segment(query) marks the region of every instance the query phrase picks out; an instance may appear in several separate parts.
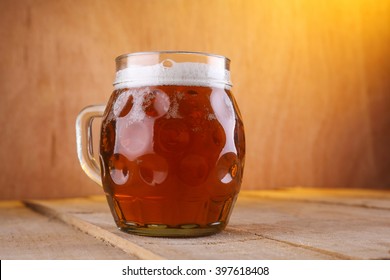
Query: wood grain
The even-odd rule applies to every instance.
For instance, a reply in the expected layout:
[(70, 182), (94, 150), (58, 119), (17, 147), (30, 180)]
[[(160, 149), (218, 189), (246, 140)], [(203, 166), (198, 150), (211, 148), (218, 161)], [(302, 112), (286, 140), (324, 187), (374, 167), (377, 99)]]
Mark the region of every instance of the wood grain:
[[(323, 190), (323, 200), (318, 199), (318, 192), (297, 189), (243, 192), (238, 201), (227, 229), (219, 234), (207, 237), (178, 239), (142, 237), (120, 232), (116, 227), (103, 197), (98, 197), (71, 199), (29, 201), (27, 205), (45, 215), (58, 218), (63, 221), (140, 258), (158, 257), (169, 259), (390, 259), (390, 209), (385, 207), (380, 209), (359, 204), (357, 200), (366, 197), (375, 205), (374, 200), (380, 201), (381, 205), (390, 204), (390, 195), (388, 191), (346, 190)], [(356, 203), (343, 203), (344, 200)]]
[[(60, 205), (66, 204), (68, 208), (68, 211), (59, 211), (52, 207), (48, 207), (44, 203), (24, 202), (28, 207), (38, 212), (50, 217), (55, 218), (64, 222), (71, 226), (75, 227), (83, 232), (87, 233), (96, 238), (104, 241), (118, 248), (131, 255), (134, 255), (141, 259), (149, 259), (154, 260), (163, 259), (161, 256), (134, 243), (120, 237), (90, 222), (90, 219), (100, 222), (101, 220), (107, 220), (108, 213), (104, 202), (100, 201), (100, 204), (93, 203), (92, 207), (95, 211), (91, 211), (89, 200), (83, 199), (74, 199), (66, 203), (67, 201), (57, 203)], [(96, 209), (106, 209), (105, 214), (103, 218)], [(87, 220), (77, 218), (78, 215), (84, 216), (86, 215), (91, 218)], [(65, 213), (69, 211), (71, 215)], [(81, 204), (81, 208), (77, 206)]]
[(361, 207), (353, 207), (342, 205), (323, 203), (311, 203), (277, 199), (243, 198), (242, 204), (238, 206), (231, 221), (235, 228), (257, 234), (262, 237), (277, 241), (284, 242), (305, 248), (314, 248), (353, 259), (390, 259), (390, 213), (388, 209), (384, 210)]
[(1, 222), (0, 239), (1, 248), (0, 253), (0, 259), (96, 259), (136, 259), (135, 255), (126, 253), (123, 251), (83, 233), (70, 226), (55, 219), (40, 215), (27, 208), (20, 202), (0, 202), (0, 218)]
[(243, 189), (252, 189), (294, 186), (367, 188), (390, 188), (390, 59), (389, 55), (390, 35), (390, 0), (346, 0), (314, 1), (307, 0), (277, 1), (202, 0), (196, 1), (165, 0), (97, 1), (1, 0), (0, 5), (0, 125), (1, 129), (0, 162), (0, 199), (45, 198), (80, 196), (103, 193), (83, 173), (77, 162), (74, 125), (77, 113), (86, 105), (107, 102), (111, 91), (114, 74), (114, 58), (122, 53), (155, 50), (182, 50), (211, 52), (229, 56), (232, 61), (233, 88), (244, 118), (247, 143), (246, 167)]
[[(157, 259), (161, 258), (170, 259), (335, 259), (350, 258), (345, 256), (341, 256), (324, 250), (319, 252), (315, 249), (310, 249), (291, 245), (281, 242), (270, 240), (254, 234), (253, 232), (237, 230), (230, 228), (220, 234), (208, 237), (179, 239), (175, 238), (158, 238), (137, 236), (119, 231), (114, 224), (113, 219), (107, 208), (105, 201), (101, 201), (85, 199), (65, 199), (63, 200), (41, 201), (28, 201), (27, 205), (42, 214), (57, 218), (77, 228), (109, 243), (127, 252), (131, 252), (138, 257), (142, 259)], [(94, 209), (91, 213), (88, 209)]]

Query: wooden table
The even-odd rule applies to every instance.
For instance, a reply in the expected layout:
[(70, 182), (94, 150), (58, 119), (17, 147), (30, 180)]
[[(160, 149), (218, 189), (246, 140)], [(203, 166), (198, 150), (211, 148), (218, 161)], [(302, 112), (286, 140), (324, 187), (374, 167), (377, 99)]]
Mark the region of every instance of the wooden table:
[(158, 238), (137, 236), (118, 231), (103, 196), (54, 200), (6, 201), (0, 202), (0, 259), (390, 259), (390, 191), (291, 188), (268, 191), (245, 191), (241, 192), (227, 229), (221, 233), (209, 237), (191, 238)]

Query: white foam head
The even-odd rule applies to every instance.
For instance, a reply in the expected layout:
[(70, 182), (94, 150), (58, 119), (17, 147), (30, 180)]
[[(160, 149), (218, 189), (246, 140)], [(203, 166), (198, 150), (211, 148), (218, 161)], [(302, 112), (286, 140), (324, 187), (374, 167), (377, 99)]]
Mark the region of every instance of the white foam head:
[(115, 89), (138, 87), (146, 86), (169, 85), (205, 86), (210, 87), (231, 88), (230, 72), (224, 68), (203, 63), (185, 62), (176, 62), (167, 59), (158, 64), (145, 66), (132, 65), (116, 72), (116, 78), (114, 83)]

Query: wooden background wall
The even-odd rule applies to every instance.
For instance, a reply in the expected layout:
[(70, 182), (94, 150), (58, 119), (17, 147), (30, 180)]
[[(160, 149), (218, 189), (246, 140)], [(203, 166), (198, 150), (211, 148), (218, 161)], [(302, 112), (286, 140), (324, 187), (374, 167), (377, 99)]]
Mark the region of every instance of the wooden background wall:
[(329, 0), (325, 1), (297, 0), (285, 1), (239, 0), (146, 0), (110, 1), (88, 0), (71, 1), (67, 0), (0, 0), (0, 199), (77, 196), (103, 193), (82, 171), (76, 157), (74, 122), (79, 109), (89, 104), (106, 103), (111, 92), (114, 75), (114, 58), (121, 53), (154, 50), (185, 50), (217, 53), (231, 57), (234, 91), (245, 121), (247, 137), (247, 159), (243, 189), (294, 186), (374, 188), (390, 188), (390, 0)]

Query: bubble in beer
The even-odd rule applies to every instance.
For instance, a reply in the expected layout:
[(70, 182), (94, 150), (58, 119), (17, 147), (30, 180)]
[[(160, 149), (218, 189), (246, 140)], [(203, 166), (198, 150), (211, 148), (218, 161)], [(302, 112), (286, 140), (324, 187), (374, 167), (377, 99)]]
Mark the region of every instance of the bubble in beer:
[(217, 167), (217, 174), (218, 178), (222, 183), (227, 184), (231, 182), (237, 177), (239, 170), (239, 161), (236, 154), (235, 154), (231, 152), (225, 154), (218, 160)]
[(191, 154), (184, 157), (180, 163), (179, 170), (178, 174), (180, 179), (187, 184), (191, 186), (196, 186), (201, 184), (205, 182), (207, 178), (209, 172), (209, 168), (205, 158), (199, 155)]
[(109, 162), (110, 163), (108, 163), (110, 176), (113, 182), (117, 185), (123, 185), (127, 183), (131, 175), (131, 174), (127, 166), (127, 161), (126, 157), (120, 154), (115, 154), (110, 157)]
[(143, 108), (144, 96), (146, 92), (149, 92), (149, 88), (144, 89), (146, 90), (131, 90), (131, 94), (133, 97), (133, 105), (132, 109), (128, 115), (127, 117), (127, 121), (129, 124), (143, 121), (145, 118), (145, 113)]
[(147, 154), (142, 156), (137, 159), (137, 163), (139, 167), (139, 173), (141, 178), (148, 184), (154, 186), (154, 185), (163, 183), (167, 177), (168, 173), (168, 164), (166, 160), (162, 157), (156, 154)]
[(182, 118), (181, 114), (179, 114), (179, 104), (183, 98), (183, 96), (184, 96), (182, 92), (175, 92), (175, 93), (172, 97), (171, 101), (170, 106), (166, 115), (166, 117), (167, 119), (172, 118)]
[(170, 68), (174, 65), (174, 61), (170, 59), (166, 59), (161, 62), (162, 66), (166, 68)]
[(119, 92), (118, 98), (114, 104), (113, 110), (115, 115), (118, 117), (123, 117), (127, 115), (128, 115), (133, 106), (133, 96), (129, 94), (131, 93), (128, 91), (121, 91), (123, 92)]
[(144, 93), (144, 98), (143, 102), (142, 107), (146, 115), (150, 117), (159, 117), (163, 115), (168, 112), (170, 105), (169, 97), (162, 91), (160, 90), (155, 90)]

